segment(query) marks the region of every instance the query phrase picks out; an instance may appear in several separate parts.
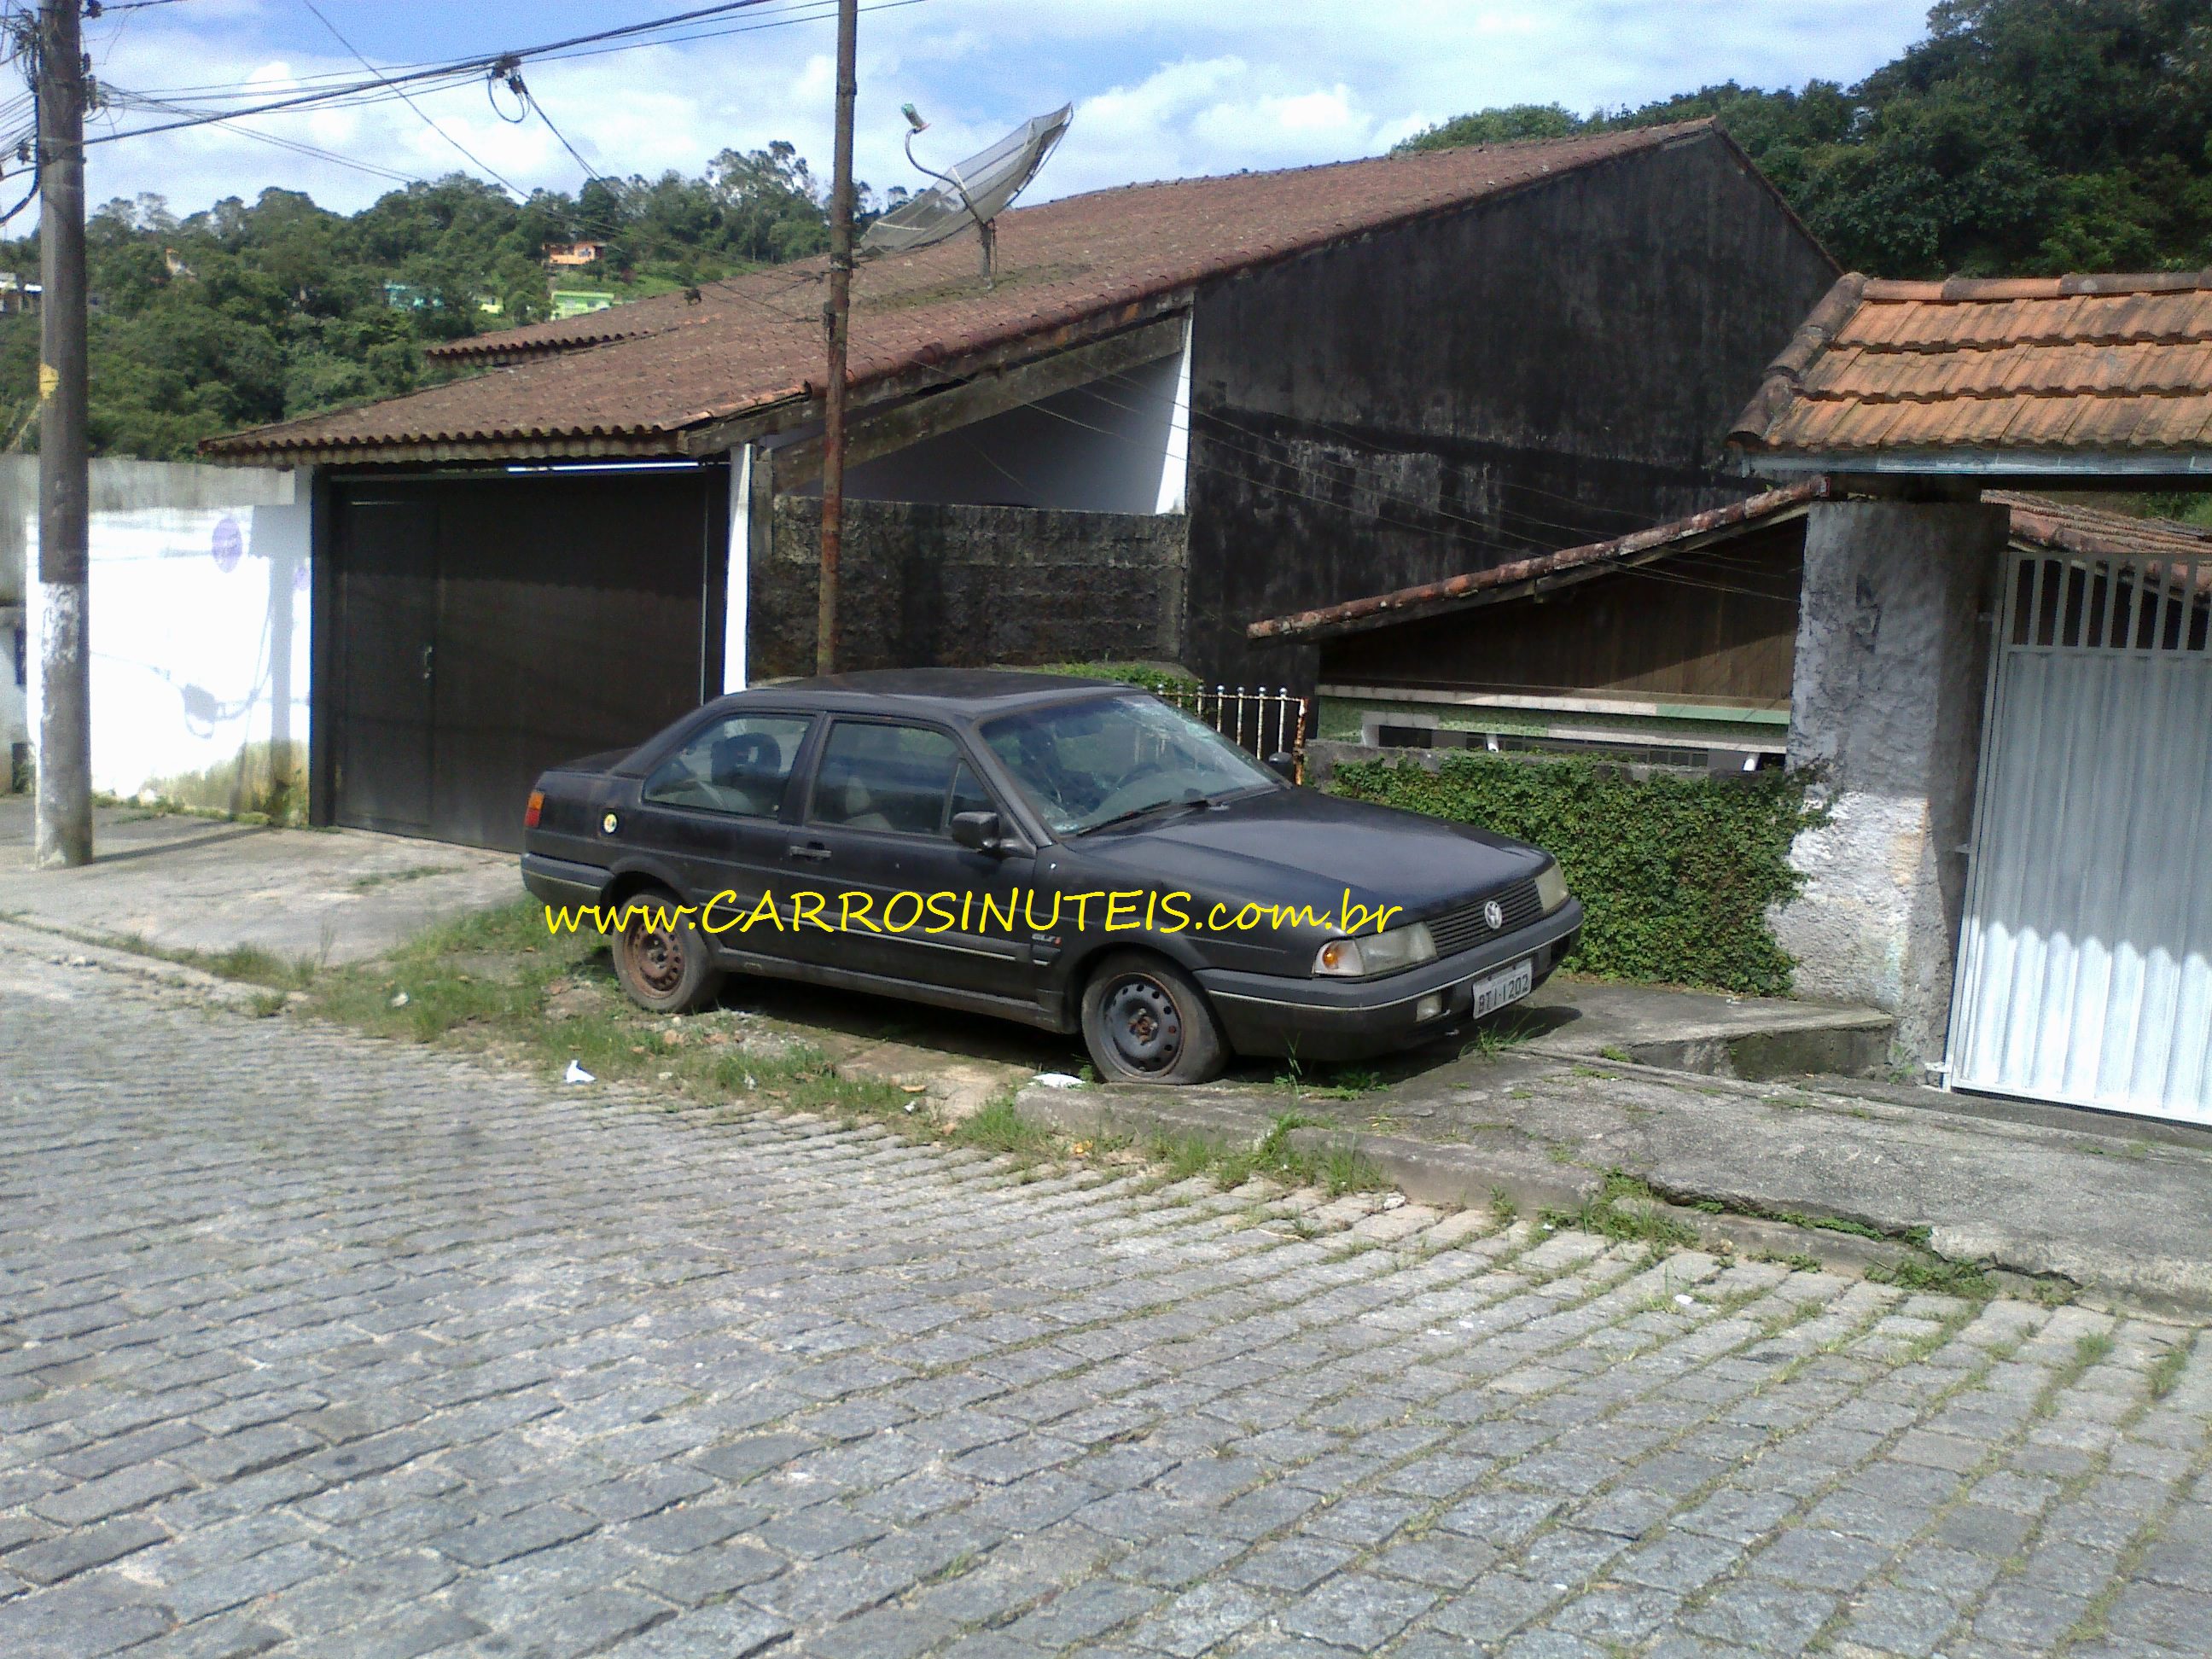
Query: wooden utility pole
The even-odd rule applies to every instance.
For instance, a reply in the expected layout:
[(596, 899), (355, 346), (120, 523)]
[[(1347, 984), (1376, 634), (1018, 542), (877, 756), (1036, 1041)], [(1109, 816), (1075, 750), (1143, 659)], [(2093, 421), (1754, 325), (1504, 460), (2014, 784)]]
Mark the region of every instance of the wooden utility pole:
[(37, 37), (37, 116), (42, 300), (40, 392), (40, 523), (38, 579), (42, 586), (41, 714), (36, 785), (35, 861), (42, 866), (83, 865), (93, 857), (89, 752), (87, 302), (82, 137), (86, 74), (81, 42), (80, 0), (41, 0)]
[(857, 0), (839, 0), (834, 160), (830, 211), (830, 289), (824, 312), (827, 342), (816, 672), (824, 674), (836, 671), (839, 566), (842, 546), (850, 290), (854, 260), (854, 112), (856, 92)]

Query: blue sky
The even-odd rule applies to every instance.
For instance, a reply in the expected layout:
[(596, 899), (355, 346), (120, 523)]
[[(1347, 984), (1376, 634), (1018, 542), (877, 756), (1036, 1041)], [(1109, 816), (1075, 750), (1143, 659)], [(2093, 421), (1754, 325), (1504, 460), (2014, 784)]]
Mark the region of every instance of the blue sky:
[[(915, 181), (899, 149), (901, 103), (915, 101), (933, 124), (917, 149), (939, 164), (979, 147), (1029, 115), (1073, 100), (1075, 125), (1036, 188), (1040, 198), (1146, 179), (1298, 165), (1375, 153), (1431, 123), (1486, 104), (1558, 101), (1578, 110), (1632, 103), (1731, 77), (1760, 86), (1795, 86), (1814, 76), (1852, 82), (1923, 33), (1925, 0), (863, 0), (857, 140), (860, 176), (878, 186)], [(790, 138), (827, 176), (833, 34), (823, 0), (764, 0), (746, 33), (544, 64), (527, 72), (547, 111), (602, 173), (697, 172), (716, 151)], [(178, 0), (107, 15), (87, 25), (97, 74), (117, 88), (190, 100), (211, 86), (265, 86), (276, 96), (297, 77), (359, 67), (305, 0)], [(182, 212), (278, 184), (349, 210), (392, 186), (389, 178), (214, 127), (91, 149), (91, 199), (156, 191)], [(314, 0), (336, 29), (379, 64), (423, 62), (522, 46), (686, 9), (695, 0)], [(260, 118), (259, 131), (418, 177), (474, 167), (405, 105)], [(576, 188), (582, 171), (538, 120), (507, 125), (474, 86), (426, 99), (425, 113), (517, 185)]]

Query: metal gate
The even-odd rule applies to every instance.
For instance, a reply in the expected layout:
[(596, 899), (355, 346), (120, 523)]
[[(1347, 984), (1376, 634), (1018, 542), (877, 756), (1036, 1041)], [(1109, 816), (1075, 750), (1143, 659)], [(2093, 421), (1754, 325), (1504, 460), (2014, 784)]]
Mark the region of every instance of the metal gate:
[(1954, 1087), (2212, 1123), (2212, 557), (2091, 557), (2037, 552), (2010, 554), (1977, 803), (1974, 849), (1953, 1005), (1948, 1079)]

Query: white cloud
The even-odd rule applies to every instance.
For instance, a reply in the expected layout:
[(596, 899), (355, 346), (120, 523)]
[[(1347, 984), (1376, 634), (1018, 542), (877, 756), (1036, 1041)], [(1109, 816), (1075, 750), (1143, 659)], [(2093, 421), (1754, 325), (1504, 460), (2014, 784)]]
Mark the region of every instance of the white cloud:
[[(859, 175), (877, 187), (916, 182), (900, 149), (899, 104), (912, 100), (933, 122), (916, 151), (938, 164), (980, 148), (1032, 113), (1073, 100), (1076, 125), (1036, 187), (1040, 197), (1152, 178), (1305, 163), (1377, 152), (1436, 120), (1488, 104), (1559, 101), (1577, 111), (1633, 103), (1722, 80), (1791, 86), (1815, 76), (1854, 82), (1920, 33), (1923, 0), (929, 0), (863, 13), (856, 154)], [(827, 177), (832, 74), (828, 25), (811, 22), (690, 43), (531, 64), (527, 78), (562, 129), (598, 169), (620, 174), (700, 170), (718, 150), (788, 138)], [(150, 9), (93, 41), (100, 76), (112, 86), (195, 99), (222, 85), (285, 89), (317, 75), (356, 76), (360, 66), (288, 9), (244, 0), (202, 0), (193, 7)], [(160, 191), (183, 211), (278, 184), (350, 210), (391, 186), (389, 179), (212, 127), (91, 148), (92, 198)], [(260, 130), (403, 173), (474, 170), (404, 104), (261, 117)], [(538, 119), (507, 125), (473, 84), (419, 100), (441, 128), (517, 185), (575, 189), (582, 170)], [(373, 12), (384, 55), (417, 59), (562, 33), (524, 0), (480, 0), (464, 13), (441, 9), (416, 42)], [(104, 124), (137, 126), (158, 118), (120, 109)]]

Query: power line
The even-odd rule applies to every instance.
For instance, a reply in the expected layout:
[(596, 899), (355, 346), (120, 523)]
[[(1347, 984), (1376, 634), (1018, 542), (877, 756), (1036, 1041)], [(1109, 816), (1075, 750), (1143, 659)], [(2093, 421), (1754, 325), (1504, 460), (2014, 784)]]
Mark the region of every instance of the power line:
[[(402, 88), (392, 85), (392, 89), (428, 126), (453, 149), (519, 198), (526, 198), (526, 193), (481, 159), (436, 122)], [(301, 0), (301, 3), (373, 75), (384, 82), (384, 77), (373, 63), (335, 26), (314, 0)]]
[(378, 91), (401, 95), (399, 88), (442, 81), (457, 83), (490, 71), (496, 64), (558, 53), (572, 48), (662, 32), (678, 24), (752, 9), (769, 3), (770, 0), (721, 0), (720, 3), (647, 22), (599, 31), (536, 46), (478, 55), (393, 74), (374, 74), (372, 80), (301, 93), (231, 112), (231, 118), (202, 117), (107, 135), (100, 142), (178, 130), (212, 120), (331, 105), (333, 101)]

